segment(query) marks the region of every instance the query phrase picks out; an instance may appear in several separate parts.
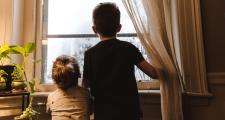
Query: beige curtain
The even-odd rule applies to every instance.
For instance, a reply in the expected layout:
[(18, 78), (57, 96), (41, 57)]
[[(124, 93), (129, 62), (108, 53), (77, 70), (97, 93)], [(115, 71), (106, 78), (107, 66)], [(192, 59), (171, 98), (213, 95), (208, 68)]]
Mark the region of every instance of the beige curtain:
[[(13, 44), (23, 44), (26, 42), (34, 42), (35, 40), (35, 21), (36, 17), (35, 13), (36, 7), (36, 0), (0, 0), (0, 45), (5, 42), (12, 45)], [(6, 101), (10, 99), (4, 98), (5, 99), (2, 98), (0, 102), (0, 113), (0, 119), (1, 119), (7, 116), (13, 116), (21, 114), (21, 110), (14, 108), (13, 110), (12, 105), (17, 106), (21, 105), (21, 103), (12, 103), (8, 101)], [(33, 61), (27, 61), (27, 65), (26, 68), (28, 72), (29, 73), (27, 73), (30, 80), (33, 76), (33, 72), (34, 66), (32, 62)], [(17, 56), (13, 56), (14, 63), (15, 62), (20, 62), (21, 58)], [(8, 64), (7, 60), (4, 64)], [(20, 101), (17, 98), (16, 101)], [(31, 58), (33, 57), (31, 54)]]
[(4, 43), (5, 42), (9, 42), (11, 38), (12, 34), (13, 18), (13, 0), (0, 0), (0, 44)]
[(179, 51), (177, 44), (179, 42), (176, 36), (176, 21), (174, 13), (176, 2), (175, 4), (175, 0), (122, 0), (131, 18), (141, 42), (146, 49), (147, 52), (153, 65), (157, 67), (162, 69), (163, 71), (160, 76), (161, 103), (162, 111), (162, 120), (183, 120), (182, 103), (182, 85), (180, 80), (182, 80), (181, 75), (180, 69), (178, 64), (177, 59)]
[[(16, 44), (23, 45), (24, 43), (31, 42), (35, 42), (36, 36), (36, 4), (37, 0), (0, 0), (0, 45), (5, 42), (11, 45)], [(28, 79), (33, 78), (34, 74), (34, 63), (32, 61), (26, 61), (26, 69), (29, 69)], [(21, 61), (21, 57), (17, 56), (18, 55), (13, 55), (13, 62), (18, 63), (22, 62)], [(33, 59), (34, 59), (34, 55), (30, 55), (30, 59)], [(7, 61), (6, 64), (8, 64)]]
[[(39, 0), (21, 0), (19, 1), (24, 1), (24, 5), (23, 20), (23, 43), (33, 42), (36, 43), (36, 28), (37, 20), (36, 22), (37, 11), (36, 7), (37, 3), (37, 1), (41, 1)], [(29, 71), (28, 76), (27, 76), (30, 81), (33, 77), (34, 79), (35, 67), (35, 63), (33, 62), (36, 58), (35, 57), (35, 52), (28, 57), (29, 61), (27, 61), (26, 69), (29, 69), (26, 71)]]

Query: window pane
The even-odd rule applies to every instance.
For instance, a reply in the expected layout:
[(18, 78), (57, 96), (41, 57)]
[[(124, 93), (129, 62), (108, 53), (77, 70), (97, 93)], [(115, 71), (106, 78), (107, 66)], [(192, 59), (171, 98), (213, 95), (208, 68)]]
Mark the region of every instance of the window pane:
[[(121, 33), (136, 33), (134, 29), (133, 25), (125, 9), (121, 0), (79, 0), (81, 1), (73, 0), (47, 0), (48, 2), (44, 8), (47, 8), (44, 15), (44, 19), (43, 24), (46, 31), (47, 29), (47, 34), (50, 35), (55, 34), (59, 35), (64, 34), (94, 34), (92, 30), (92, 11), (96, 5), (102, 2), (112, 2), (116, 3), (119, 8), (121, 12), (121, 20), (122, 28)], [(99, 42), (99, 39), (94, 37), (90, 38), (83, 37), (85, 38), (48, 38), (47, 41), (43, 40), (43, 61), (44, 59), (42, 74), (43, 72), (43, 78), (45, 83), (52, 83), (51, 74), (52, 64), (55, 58), (61, 55), (70, 55), (76, 57), (80, 66), (81, 73), (83, 70), (83, 57), (85, 50)], [(121, 37), (119, 39), (131, 42), (132, 44), (136, 45), (143, 54), (143, 55), (147, 60), (147, 56), (139, 40), (135, 37)], [(142, 72), (139, 69), (135, 67), (135, 73), (137, 80), (150, 80), (150, 78)], [(44, 31), (44, 36), (46, 33)], [(46, 22), (46, 18), (48, 18), (47, 20)]]
[[(83, 66), (84, 52), (89, 48), (93, 46), (99, 42), (99, 39), (97, 38), (49, 38), (47, 42), (47, 46), (46, 44), (43, 44), (43, 52), (48, 53), (42, 58), (45, 60), (43, 65), (44, 81), (46, 83), (52, 83), (51, 75), (51, 71), (53, 62), (56, 58), (57, 57), (61, 55), (69, 55), (74, 56), (77, 60), (79, 64), (81, 72), (83, 71)], [(119, 39), (128, 41), (135, 45), (135, 46), (139, 48), (139, 49), (147, 60), (147, 56), (146, 53), (141, 45), (139, 41), (136, 37), (121, 37)], [(151, 79), (137, 68), (135, 68), (136, 72), (135, 73), (137, 80), (149, 80)]]
[[(103, 2), (103, 0), (53, 0), (47, 0), (49, 1), (48, 6), (48, 34), (93, 34), (92, 27), (92, 11), (97, 4)], [(121, 0), (104, 0), (104, 2), (112, 2), (116, 3), (121, 11), (121, 20), (122, 28), (121, 33), (134, 33), (135, 31), (133, 27), (133, 25), (125, 9)]]

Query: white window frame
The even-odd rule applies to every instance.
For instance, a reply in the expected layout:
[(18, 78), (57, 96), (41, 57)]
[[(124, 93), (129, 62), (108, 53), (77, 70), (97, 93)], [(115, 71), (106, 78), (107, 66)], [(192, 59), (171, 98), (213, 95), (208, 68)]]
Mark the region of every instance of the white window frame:
[[(45, 43), (47, 40), (47, 38), (70, 38), (89, 37), (97, 37), (96, 35), (92, 34), (76, 34), (58, 35), (46, 35), (42, 33), (47, 33), (46, 31), (47, 29), (43, 26), (47, 26), (48, 25), (43, 25), (43, 19), (44, 21), (43, 14), (43, 10), (44, 12), (43, 5), (43, 0), (38, 0), (37, 2), (36, 23), (36, 27), (37, 31), (36, 40), (37, 47), (36, 54), (36, 59), (42, 59), (43, 52), (42, 49), (42, 44), (46, 44)], [(137, 82), (137, 83), (139, 90), (144, 90), (155, 89), (159, 90), (159, 81), (139, 81), (141, 82)], [(40, 80), (37, 85), (37, 89), (40, 91), (52, 91), (54, 90), (56, 86), (54, 84), (50, 84), (42, 83)], [(42, 71), (42, 64), (44, 64), (40, 62), (35, 64), (35, 77), (41, 80), (42, 78), (43, 80)], [(127, 33), (123, 34), (118, 34), (118, 37), (137, 37), (137, 34), (135, 33)]]

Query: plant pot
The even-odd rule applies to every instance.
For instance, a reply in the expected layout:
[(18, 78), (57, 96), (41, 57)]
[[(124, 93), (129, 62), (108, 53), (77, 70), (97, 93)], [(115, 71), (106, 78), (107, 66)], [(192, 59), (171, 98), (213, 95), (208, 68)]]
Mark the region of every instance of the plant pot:
[(12, 84), (12, 88), (16, 90), (24, 90), (26, 87), (26, 85), (24, 81), (13, 81)]
[(6, 88), (6, 83), (4, 82), (0, 82), (0, 91), (4, 91)]
[(3, 75), (3, 76), (6, 80), (6, 89), (4, 90), (8, 91), (11, 91), (12, 89), (11, 85), (12, 81), (12, 77), (11, 74), (14, 70), (15, 66), (11, 65), (3, 65), (5, 66), (0, 66), (0, 70), (4, 70), (7, 74), (8, 75)]
[(30, 120), (28, 119), (20, 118), (20, 116), (17, 116), (13, 119), (16, 120)]

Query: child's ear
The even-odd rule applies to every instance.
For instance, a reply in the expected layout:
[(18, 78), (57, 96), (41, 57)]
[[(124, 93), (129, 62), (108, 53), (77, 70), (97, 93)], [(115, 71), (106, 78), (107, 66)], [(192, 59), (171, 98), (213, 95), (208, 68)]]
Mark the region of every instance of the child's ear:
[(92, 26), (92, 30), (93, 30), (96, 35), (97, 33), (97, 31), (95, 26)]

